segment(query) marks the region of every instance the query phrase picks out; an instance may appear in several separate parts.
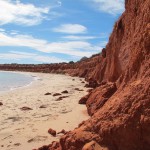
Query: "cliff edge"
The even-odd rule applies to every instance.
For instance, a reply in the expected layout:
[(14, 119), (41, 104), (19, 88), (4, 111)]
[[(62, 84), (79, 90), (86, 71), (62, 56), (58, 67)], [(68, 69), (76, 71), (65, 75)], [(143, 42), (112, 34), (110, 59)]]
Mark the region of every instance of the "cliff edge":
[(91, 117), (90, 119), (82, 123), (73, 131), (69, 132), (62, 137), (61, 136), (60, 142), (54, 142), (48, 146), (44, 146), (38, 150), (75, 150), (90, 149), (86, 145), (92, 141), (95, 141), (100, 149), (115, 150), (149, 150), (150, 146), (150, 0), (125, 0), (125, 11), (116, 23), (107, 45), (100, 55), (94, 57), (89, 66), (91, 65), (90, 69), (84, 69), (83, 66), (88, 64), (81, 62), (74, 64), (74, 68), (67, 68), (67, 73), (84, 77), (88, 80), (97, 82), (97, 86), (89, 93), (86, 102), (88, 112)]
[(38, 150), (112, 150), (150, 150), (150, 0), (125, 0), (125, 11), (116, 23), (115, 23), (113, 31), (109, 39), (107, 46), (103, 49), (101, 53), (76, 63), (47, 64), (37, 65), (19, 65), (15, 64), (7, 65), (0, 65), (0, 70), (31, 71), (36, 72), (59, 73), (70, 74), (68, 75), (83, 77), (89, 82), (89, 86), (93, 88), (83, 99), (82, 104), (85, 103), (87, 107), (88, 114), (92, 117), (88, 120), (83, 122), (74, 130), (66, 133), (61, 138), (59, 142), (54, 142), (50, 145), (39, 148)]

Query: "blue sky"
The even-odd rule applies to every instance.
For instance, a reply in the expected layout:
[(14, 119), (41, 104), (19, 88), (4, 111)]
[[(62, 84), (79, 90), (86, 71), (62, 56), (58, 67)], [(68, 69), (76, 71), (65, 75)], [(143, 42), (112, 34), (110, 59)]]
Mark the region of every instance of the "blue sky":
[(115, 22), (124, 10), (124, 0), (106, 0), (51, 0), (0, 0), (0, 64), (7, 63), (33, 63), (37, 64), (42, 63), (49, 63), (68, 62), (72, 60), (77, 61), (81, 58), (85, 56), (89, 57), (93, 54), (99, 53), (103, 47), (107, 44), (109, 36), (113, 28)]

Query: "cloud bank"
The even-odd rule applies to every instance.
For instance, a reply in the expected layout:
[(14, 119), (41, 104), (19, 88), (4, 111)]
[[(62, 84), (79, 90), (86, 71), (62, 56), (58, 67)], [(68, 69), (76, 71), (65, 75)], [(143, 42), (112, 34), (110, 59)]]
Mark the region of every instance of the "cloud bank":
[(9, 0), (0, 0), (0, 25), (8, 24), (9, 23), (20, 24), (28, 26), (36, 25), (40, 23), (41, 23), (42, 20), (46, 19), (46, 15), (49, 13), (50, 9), (49, 7), (36, 7), (35, 5), (31, 4), (24, 4), (20, 2), (20, 0), (15, 1)]
[(95, 53), (100, 52), (101, 48), (101, 47), (93, 45), (90, 43), (86, 41), (81, 41), (79, 40), (75, 41), (71, 41), (63, 42), (65, 41), (59, 42), (49, 42), (45, 40), (41, 39), (38, 39), (33, 37), (29, 35), (24, 35), (16, 34), (14, 35), (8, 34), (5, 32), (0, 32), (0, 46), (1, 46), (26, 47), (42, 52), (47, 53), (56, 53), (63, 54), (80, 57), (86, 56), (88, 57)]
[(116, 15), (121, 14), (124, 10), (124, 0), (114, 0), (116, 1), (112, 0), (91, 0), (94, 4), (96, 8), (100, 11), (114, 15)]
[(11, 51), (6, 53), (1, 53), (0, 55), (0, 59), (2, 60), (17, 61), (25, 59), (28, 60), (26, 59), (31, 60), (32, 58), (32, 61), (45, 63), (54, 63), (63, 62), (67, 62), (67, 60), (61, 59), (53, 56), (49, 57), (51, 56), (43, 56), (36, 54), (32, 53), (28, 53), (15, 51)]

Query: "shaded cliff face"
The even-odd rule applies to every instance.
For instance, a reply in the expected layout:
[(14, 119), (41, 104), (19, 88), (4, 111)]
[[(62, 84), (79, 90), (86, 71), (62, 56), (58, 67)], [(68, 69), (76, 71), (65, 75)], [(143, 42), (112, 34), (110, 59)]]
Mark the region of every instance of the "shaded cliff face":
[[(80, 124), (78, 128), (68, 133), (61, 138), (59, 143), (53, 143), (50, 145), (42, 148), (39, 150), (82, 150), (85, 144), (94, 140), (102, 147), (104, 147), (108, 150), (149, 150), (150, 146), (150, 0), (126, 0), (125, 3), (126, 10), (115, 25), (108, 44), (101, 55), (97, 56), (98, 62), (96, 61), (95, 67), (91, 67), (91, 70), (85, 71), (83, 76), (90, 78), (99, 82), (99, 86), (92, 90), (86, 103), (88, 111), (91, 116), (90, 119)], [(83, 64), (76, 64), (77, 66), (84, 65)], [(74, 74), (79, 76), (79, 73)], [(80, 73), (80, 66), (78, 69)], [(71, 73), (72, 68), (70, 68)]]
[(122, 15), (115, 25), (114, 28), (113, 32), (110, 37), (108, 45), (106, 47), (106, 58), (102, 59), (101, 63), (97, 65), (95, 69), (95, 73), (93, 74), (93, 78), (95, 78), (101, 82), (103, 80), (114, 82), (118, 80), (119, 76), (120, 77), (120, 81), (122, 84), (123, 80), (127, 83), (133, 77), (134, 79), (141, 75), (146, 74), (143, 72), (146, 64), (145, 62), (148, 61), (145, 57), (148, 59), (149, 51), (149, 43), (150, 39), (149, 34), (150, 19), (149, 15), (150, 11), (149, 9), (150, 1), (148, 0), (126, 0), (126, 10), (124, 14)]

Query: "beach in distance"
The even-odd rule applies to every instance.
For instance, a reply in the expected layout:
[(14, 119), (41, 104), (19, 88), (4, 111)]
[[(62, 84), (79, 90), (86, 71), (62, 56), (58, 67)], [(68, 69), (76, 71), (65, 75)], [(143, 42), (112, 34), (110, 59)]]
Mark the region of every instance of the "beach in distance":
[(31, 150), (39, 147), (44, 144), (48, 145), (51, 141), (58, 141), (61, 135), (61, 133), (54, 136), (50, 135), (47, 131), (51, 128), (54, 129), (58, 134), (63, 128), (66, 132), (72, 130), (80, 124), (83, 120), (87, 120), (89, 117), (87, 113), (85, 105), (79, 105), (78, 102), (80, 98), (87, 94), (87, 88), (84, 87), (85, 83), (84, 79), (76, 77), (72, 77), (65, 75), (50, 74), (40, 73), (22, 73), (34, 78), (34, 79), (30, 85), (22, 87), (0, 93), (0, 101), (2, 105), (0, 107), (1, 116), (0, 119), (0, 150)]

